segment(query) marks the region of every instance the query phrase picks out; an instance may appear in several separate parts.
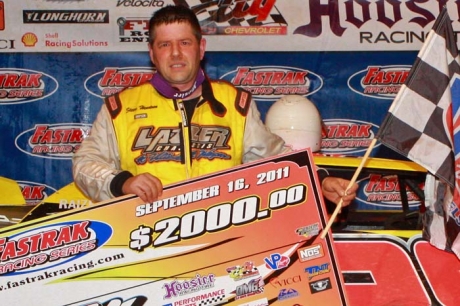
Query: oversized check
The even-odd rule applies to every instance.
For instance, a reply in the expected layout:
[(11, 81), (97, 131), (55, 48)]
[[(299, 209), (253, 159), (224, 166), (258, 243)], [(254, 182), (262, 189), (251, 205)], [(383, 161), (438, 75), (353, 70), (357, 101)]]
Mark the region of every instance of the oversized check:
[(144, 203), (136, 196), (126, 196), (87, 207), (64, 212), (0, 229), (0, 301), (6, 305), (57, 305), (104, 306), (165, 305), (177, 306), (196, 305), (348, 305), (330, 232), (323, 240), (319, 234), (328, 221), (311, 152), (304, 150), (244, 165), (222, 172), (166, 187), (161, 198), (152, 203)]

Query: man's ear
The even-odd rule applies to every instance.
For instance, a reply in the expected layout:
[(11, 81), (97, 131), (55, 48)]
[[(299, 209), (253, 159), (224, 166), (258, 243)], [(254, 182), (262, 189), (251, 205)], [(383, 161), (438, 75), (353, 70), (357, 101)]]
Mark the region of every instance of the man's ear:
[(147, 43), (148, 47), (149, 57), (152, 63), (155, 65), (155, 63), (153, 61), (153, 51), (151, 43), (149, 43), (151, 42)]
[(206, 39), (204, 38), (202, 38), (200, 42), (200, 59), (201, 61), (204, 57), (205, 52), (206, 48)]

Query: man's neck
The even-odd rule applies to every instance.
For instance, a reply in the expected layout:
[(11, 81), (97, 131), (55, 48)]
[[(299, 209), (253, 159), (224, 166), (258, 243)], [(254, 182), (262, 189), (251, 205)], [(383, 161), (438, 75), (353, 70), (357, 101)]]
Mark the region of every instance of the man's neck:
[(205, 81), (205, 77), (204, 72), (200, 69), (197, 74), (196, 78), (191, 88), (185, 91), (181, 91), (171, 86), (159, 73), (155, 73), (150, 81), (153, 87), (164, 96), (171, 99), (185, 99), (192, 96), (196, 97), (201, 94), (201, 84)]
[(197, 98), (201, 96), (202, 91), (202, 87), (201, 84), (198, 88), (187, 97), (183, 100), (186, 101), (191, 100)]

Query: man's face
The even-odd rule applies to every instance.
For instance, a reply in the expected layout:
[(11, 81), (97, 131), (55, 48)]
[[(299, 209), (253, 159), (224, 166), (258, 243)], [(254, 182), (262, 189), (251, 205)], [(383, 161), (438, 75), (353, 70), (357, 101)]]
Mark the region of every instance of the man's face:
[(192, 87), (197, 73), (200, 68), (200, 63), (204, 55), (206, 43), (205, 39), (198, 41), (193, 34), (191, 26), (185, 22), (157, 26), (155, 30), (155, 39), (149, 46), (149, 52), (150, 58), (153, 63), (162, 76), (173, 86), (182, 91), (186, 91)]

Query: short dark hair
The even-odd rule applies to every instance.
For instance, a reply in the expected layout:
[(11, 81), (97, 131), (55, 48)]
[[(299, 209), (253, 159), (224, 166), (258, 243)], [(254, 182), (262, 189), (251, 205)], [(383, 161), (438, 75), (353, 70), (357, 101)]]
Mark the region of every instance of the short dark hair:
[(149, 39), (150, 43), (153, 43), (155, 35), (155, 28), (161, 25), (168, 24), (185, 22), (190, 24), (195, 36), (199, 42), (202, 37), (201, 27), (197, 18), (195, 14), (192, 10), (185, 6), (181, 5), (168, 5), (156, 11), (155, 11), (149, 21)]

